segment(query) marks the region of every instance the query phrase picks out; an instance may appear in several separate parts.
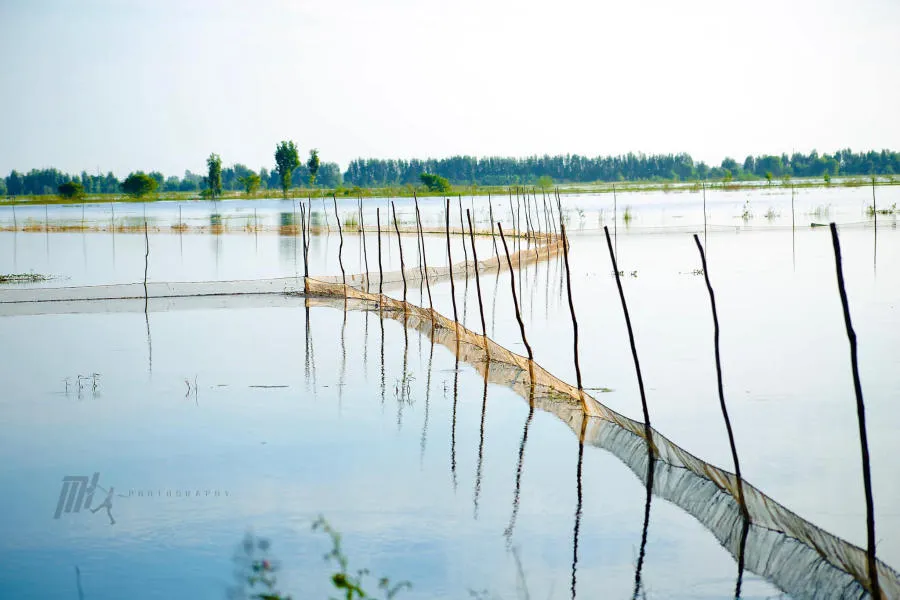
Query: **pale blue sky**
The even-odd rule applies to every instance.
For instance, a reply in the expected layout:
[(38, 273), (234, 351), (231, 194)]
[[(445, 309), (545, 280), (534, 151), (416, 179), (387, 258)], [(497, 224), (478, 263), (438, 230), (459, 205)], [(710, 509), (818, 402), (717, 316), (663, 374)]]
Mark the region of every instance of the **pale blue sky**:
[(113, 171), (120, 177), (137, 168), (181, 175), (185, 168), (202, 172), (207, 154), (218, 152), (225, 162), (271, 167), (275, 143), (294, 138), (304, 153), (317, 146), (324, 160), (346, 164), (351, 158), (552, 153), (615, 154), (630, 151), (691, 153), (695, 158), (717, 163), (726, 155), (741, 159), (748, 153), (900, 148), (900, 86), (900, 3), (895, 0), (767, 0), (733, 2), (725, 0), (538, 1), (468, 0), (364, 0), (228, 2), (224, 1), (0, 0), (0, 173), (52, 165), (67, 171)]

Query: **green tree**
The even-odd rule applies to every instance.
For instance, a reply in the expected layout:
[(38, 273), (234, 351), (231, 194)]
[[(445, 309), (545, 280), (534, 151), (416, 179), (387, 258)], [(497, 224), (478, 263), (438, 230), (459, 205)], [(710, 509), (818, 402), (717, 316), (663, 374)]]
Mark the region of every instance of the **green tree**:
[(73, 181), (69, 181), (58, 186), (58, 190), (59, 196), (69, 199), (74, 199), (83, 197), (85, 193), (83, 185), (79, 182)]
[(823, 176), (825, 184), (828, 185), (830, 185), (831, 181), (831, 175), (826, 171)]
[(281, 141), (276, 149), (275, 158), (281, 187), (285, 198), (287, 198), (287, 192), (290, 186), (292, 173), (300, 164), (297, 147), (293, 141)]
[(135, 198), (139, 198), (153, 192), (157, 187), (157, 183), (155, 179), (140, 171), (129, 175), (121, 185), (122, 190), (127, 194)]
[(771, 171), (766, 171), (765, 173), (765, 177), (769, 186), (772, 182), (773, 175)]
[(251, 171), (247, 175), (243, 176), (238, 179), (244, 188), (246, 193), (250, 195), (254, 193), (259, 189), (261, 182), (261, 176)]
[(317, 148), (310, 151), (310, 156), (306, 165), (309, 171), (309, 182), (310, 186), (314, 186), (319, 169), (320, 161)]
[(537, 187), (544, 189), (552, 189), (553, 185), (553, 178), (547, 175), (542, 175), (544, 176), (539, 177), (537, 181)]
[(206, 180), (210, 196), (214, 198), (222, 195), (222, 164), (220, 156), (212, 152), (207, 159), (208, 174)]
[(426, 186), (429, 191), (436, 192), (449, 192), (451, 189), (450, 183), (447, 178), (432, 174), (426, 173), (420, 173), (420, 181)]

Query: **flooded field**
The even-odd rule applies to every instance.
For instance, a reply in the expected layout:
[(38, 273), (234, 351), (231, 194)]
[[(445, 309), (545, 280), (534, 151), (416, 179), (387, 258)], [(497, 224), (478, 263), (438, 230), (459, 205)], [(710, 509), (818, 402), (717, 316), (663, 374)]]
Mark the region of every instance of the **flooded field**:
[[(897, 472), (900, 372), (900, 243), (896, 214), (871, 214), (872, 188), (710, 192), (686, 192), (563, 197), (560, 206), (570, 234), (569, 262), (584, 389), (623, 420), (643, 421), (639, 390), (603, 226), (609, 226), (632, 321), (653, 427), (664, 439), (647, 496), (647, 448), (626, 422), (589, 416), (545, 390), (539, 403), (524, 382), (528, 371), (496, 369), (427, 329), (366, 302), (275, 293), (231, 295), (229, 291), (304, 290), (304, 245), (299, 204), (293, 201), (165, 203), (0, 208), (0, 273), (46, 274), (51, 280), (0, 285), (0, 373), (6, 389), (0, 401), (0, 483), (7, 492), (1, 500), (0, 593), (3, 597), (222, 598), (237, 584), (235, 551), (248, 530), (271, 541), (281, 589), (298, 597), (325, 597), (329, 592), (328, 538), (309, 529), (320, 513), (340, 532), (352, 566), (413, 583), (399, 598), (518, 597), (864, 597), (860, 582), (822, 558), (844, 542), (866, 548), (865, 509), (853, 385), (829, 228), (815, 225), (837, 221), (866, 404), (879, 558), (889, 586), (900, 563), (900, 484)], [(510, 270), (454, 271), (453, 292), (446, 276), (408, 282), (407, 299), (482, 334), (479, 285), (487, 335), (501, 347), (526, 356), (512, 295), (510, 276), (535, 363), (563, 382), (576, 385), (564, 256), (521, 236), (506, 243), (535, 259)], [(694, 232), (704, 244), (719, 311), (724, 388), (745, 481), (796, 516), (798, 530), (827, 532), (838, 540), (820, 552), (759, 523), (739, 545), (732, 524), (741, 521), (731, 497), (673, 461), (677, 449), (730, 473), (734, 468), (717, 396), (711, 313)], [(376, 206), (381, 216), (382, 271), (400, 269), (400, 250), (386, 200), (363, 200), (365, 235), (358, 232), (357, 200), (337, 201), (344, 232), (338, 234), (333, 204), (313, 199), (308, 256), (309, 277), (341, 282), (341, 274), (378, 273)], [(412, 201), (395, 198), (405, 266), (416, 269), (423, 248), (429, 269), (448, 265), (443, 199), (420, 200), (424, 236), (419, 241)], [(491, 236), (491, 213), (507, 233), (526, 230), (526, 204), (504, 197), (460, 200), (474, 216), (478, 260), (504, 255), (501, 240)], [(451, 261), (473, 260), (470, 240), (462, 236), (459, 201), (451, 201)], [(68, 490), (100, 473), (90, 509), (73, 510)], [(554, 199), (529, 201), (533, 228), (551, 232)], [(205, 296), (156, 295), (170, 282), (208, 282)], [(877, 187), (877, 208), (900, 200), (900, 187)], [(383, 287), (390, 299), (403, 299), (403, 285), (394, 279)], [(142, 298), (146, 254), (150, 299)]]

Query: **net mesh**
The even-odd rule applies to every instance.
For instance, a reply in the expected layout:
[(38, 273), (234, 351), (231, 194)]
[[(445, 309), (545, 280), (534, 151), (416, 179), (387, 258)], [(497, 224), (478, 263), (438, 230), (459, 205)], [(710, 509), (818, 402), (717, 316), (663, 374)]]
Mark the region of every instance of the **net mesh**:
[[(652, 445), (647, 444), (644, 424), (611, 410), (589, 394), (557, 378), (535, 362), (508, 349), (436, 311), (365, 289), (392, 288), (421, 280), (424, 274), (430, 284), (477, 269), (479, 273), (516, 269), (556, 256), (562, 249), (562, 241), (550, 234), (529, 235), (526, 247), (508, 257), (497, 254), (480, 262), (464, 261), (447, 266), (414, 267), (383, 273), (373, 272), (347, 275), (335, 276), (312, 278), (297, 277), (247, 281), (160, 283), (133, 284), (63, 288), (12, 289), (0, 291), (0, 314), (22, 314), (9, 308), (26, 303), (146, 298), (165, 298), (259, 294), (304, 295), (307, 306), (329, 306), (352, 310), (371, 310), (414, 329), (454, 352), (460, 360), (473, 366), (491, 382), (509, 387), (536, 408), (556, 415), (585, 443), (605, 449), (620, 458), (646, 484), (649, 447), (653, 450), (654, 466), (653, 493), (674, 503), (703, 523), (731, 553), (738, 557), (743, 522), (735, 475), (698, 458), (651, 429)], [(742, 488), (751, 522), (744, 553), (746, 568), (772, 581), (784, 591), (803, 597), (830, 598), (858, 598), (869, 594), (866, 551), (801, 518), (745, 481)], [(884, 562), (878, 561), (879, 582), (885, 598), (900, 598), (900, 575)]]

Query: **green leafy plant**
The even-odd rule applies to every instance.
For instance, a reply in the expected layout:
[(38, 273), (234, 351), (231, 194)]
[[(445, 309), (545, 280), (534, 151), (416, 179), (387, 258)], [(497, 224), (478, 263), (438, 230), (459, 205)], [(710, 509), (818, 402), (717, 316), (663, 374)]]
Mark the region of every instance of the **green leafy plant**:
[[(330, 526), (322, 515), (313, 524), (312, 529), (316, 531), (321, 530), (331, 538), (332, 548), (323, 558), (328, 562), (333, 562), (337, 564), (338, 569), (331, 577), (332, 585), (339, 591), (345, 600), (352, 600), (356, 598), (372, 598), (376, 597), (364, 591), (365, 580), (370, 574), (368, 569), (361, 569), (356, 571), (355, 575), (350, 573), (349, 560), (343, 551), (341, 534)], [(378, 578), (377, 587), (382, 593), (386, 600), (392, 599), (401, 591), (412, 587), (410, 582), (404, 581), (392, 585), (390, 579), (386, 577)]]
[(283, 594), (277, 590), (277, 578), (276, 573), (279, 569), (279, 565), (269, 556), (270, 542), (266, 539), (257, 537), (247, 532), (242, 542), (240, 550), (234, 559), (238, 565), (236, 573), (238, 583), (237, 587), (230, 590), (229, 596), (235, 600), (239, 599), (258, 600), (291, 600), (290, 596)]

